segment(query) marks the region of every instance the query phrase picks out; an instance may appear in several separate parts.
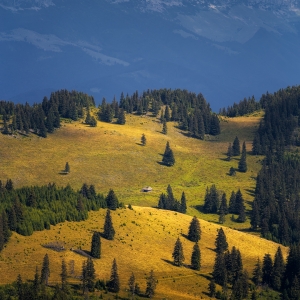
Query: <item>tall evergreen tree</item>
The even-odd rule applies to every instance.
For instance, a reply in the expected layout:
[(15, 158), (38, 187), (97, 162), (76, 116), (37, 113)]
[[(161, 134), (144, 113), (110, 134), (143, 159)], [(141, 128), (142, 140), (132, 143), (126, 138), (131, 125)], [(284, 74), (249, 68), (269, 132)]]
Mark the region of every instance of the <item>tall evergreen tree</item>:
[(262, 283), (267, 285), (271, 286), (272, 282), (272, 277), (273, 266), (273, 262), (270, 254), (265, 254), (263, 259), (262, 272)]
[(184, 257), (182, 244), (179, 238), (177, 238), (172, 255), (172, 256), (174, 260), (174, 265), (177, 266), (182, 266), (185, 259)]
[(170, 147), (169, 142), (167, 142), (164, 154), (163, 155), (162, 163), (168, 166), (173, 166), (175, 164), (175, 160), (173, 152), (171, 148)]
[(194, 216), (191, 221), (189, 226), (188, 237), (189, 240), (194, 242), (198, 242), (201, 238), (201, 230), (200, 223), (197, 217), (195, 216)]
[(119, 111), (118, 115), (117, 124), (124, 125), (126, 122), (125, 112), (124, 109), (121, 108)]
[(119, 206), (119, 202), (117, 197), (112, 189), (110, 189), (108, 194), (105, 200), (106, 200), (107, 206), (110, 210), (116, 210)]
[(216, 283), (222, 286), (224, 283), (227, 277), (227, 271), (225, 262), (224, 253), (217, 253), (216, 256), (212, 274), (213, 278), (215, 282)]
[(144, 133), (143, 132), (141, 139), (141, 143), (144, 147), (146, 144), (146, 137)]
[(81, 279), (82, 283), (83, 293), (85, 293), (88, 291), (93, 291), (95, 283), (94, 284), (95, 278), (95, 269), (93, 261), (91, 258), (88, 258), (87, 260), (83, 262), (82, 268), (82, 272)]
[(148, 277), (147, 276), (146, 286), (146, 290), (145, 294), (148, 298), (152, 298), (154, 296), (157, 283), (157, 281), (154, 275), (154, 273), (152, 269), (151, 271)]
[(180, 212), (182, 213), (186, 213), (187, 208), (186, 201), (185, 193), (183, 191), (182, 193), (180, 205)]
[(227, 160), (230, 161), (231, 161), (232, 155), (233, 157), (233, 152), (232, 145), (230, 142), (228, 147), (227, 154)]
[(130, 277), (128, 283), (129, 290), (132, 296), (133, 297), (135, 293), (135, 287), (136, 285), (134, 273), (132, 272)]
[(208, 286), (209, 293), (209, 297), (214, 298), (216, 294), (216, 285), (214, 279), (211, 279)]
[(238, 165), (238, 170), (241, 172), (245, 172), (243, 173), (247, 172), (247, 166), (246, 155), (247, 155), (246, 151), (246, 147), (245, 142), (243, 142), (242, 151), (241, 157)]
[(201, 266), (201, 255), (200, 248), (198, 244), (199, 243), (195, 243), (195, 245), (194, 245), (191, 257), (191, 267), (195, 270), (200, 270)]
[(110, 291), (116, 293), (118, 293), (120, 289), (120, 282), (119, 278), (117, 265), (116, 260), (115, 258), (113, 261), (111, 272), (111, 275), (109, 280), (107, 284)]
[(167, 122), (171, 121), (170, 120), (170, 110), (168, 105), (167, 104), (165, 109), (164, 116), (164, 120)]
[(222, 211), (224, 215), (227, 215), (228, 213), (228, 207), (227, 202), (226, 193), (224, 193), (222, 194), (221, 203), (219, 209), (219, 213), (220, 215)]
[(168, 132), (167, 124), (165, 120), (163, 122), (162, 132), (163, 134), (167, 134)]
[(101, 256), (101, 244), (100, 233), (95, 231), (93, 234), (92, 238), (91, 249), (91, 256), (94, 258), (98, 258), (98, 260)]
[(108, 209), (106, 214), (104, 228), (104, 234), (103, 234), (105, 238), (109, 240), (113, 240), (114, 239), (115, 231), (113, 227), (112, 219), (111, 217), (110, 210)]
[(48, 281), (50, 276), (50, 266), (48, 254), (46, 254), (43, 259), (43, 262), (41, 272), (41, 282), (42, 284), (47, 286), (48, 285)]
[(228, 249), (228, 245), (225, 233), (224, 232), (222, 226), (218, 231), (218, 233), (215, 241), (216, 251), (218, 253), (223, 253)]
[(281, 249), (281, 247), (279, 246), (275, 254), (273, 267), (271, 277), (272, 287), (279, 292), (282, 286), (282, 279), (284, 275), (285, 267), (285, 265), (283, 255)]
[(69, 173), (70, 171), (70, 167), (68, 162), (67, 161), (65, 167), (64, 171), (65, 173)]
[(61, 278), (61, 282), (62, 290), (66, 292), (67, 290), (67, 275), (68, 277), (67, 270), (67, 266), (65, 261), (63, 258), (61, 268), (61, 272), (60, 276)]
[(233, 143), (232, 148), (233, 156), (239, 156), (240, 154), (240, 143), (238, 137), (236, 136)]
[(262, 267), (260, 259), (258, 258), (253, 271), (253, 275), (252, 279), (255, 285), (257, 286), (261, 284), (262, 282), (262, 275), (263, 275), (262, 271)]

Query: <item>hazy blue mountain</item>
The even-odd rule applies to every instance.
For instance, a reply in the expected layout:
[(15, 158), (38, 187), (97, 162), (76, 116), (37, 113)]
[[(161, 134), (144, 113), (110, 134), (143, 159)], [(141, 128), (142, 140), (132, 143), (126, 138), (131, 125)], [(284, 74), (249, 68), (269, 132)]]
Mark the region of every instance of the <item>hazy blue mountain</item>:
[(105, 96), (109, 102), (115, 94), (118, 100), (121, 92), (130, 94), (134, 91), (166, 87), (171, 88), (185, 88), (197, 93), (201, 92), (216, 111), (221, 107), (229, 105), (253, 94), (258, 97), (267, 90), (271, 92), (289, 85), (299, 84), (300, 72), (300, 0), (172, 0), (0, 0), (0, 99), (10, 99), (21, 102), (38, 102), (52, 91), (63, 88), (81, 90), (94, 95), (97, 103)]

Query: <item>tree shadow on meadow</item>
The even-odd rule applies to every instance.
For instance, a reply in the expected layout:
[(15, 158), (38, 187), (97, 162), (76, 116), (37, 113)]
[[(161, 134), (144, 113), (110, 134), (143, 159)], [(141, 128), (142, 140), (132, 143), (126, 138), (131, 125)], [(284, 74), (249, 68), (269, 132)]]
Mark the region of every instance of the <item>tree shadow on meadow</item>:
[(174, 266), (174, 265), (173, 261), (171, 261), (167, 259), (161, 258), (161, 260), (173, 266)]

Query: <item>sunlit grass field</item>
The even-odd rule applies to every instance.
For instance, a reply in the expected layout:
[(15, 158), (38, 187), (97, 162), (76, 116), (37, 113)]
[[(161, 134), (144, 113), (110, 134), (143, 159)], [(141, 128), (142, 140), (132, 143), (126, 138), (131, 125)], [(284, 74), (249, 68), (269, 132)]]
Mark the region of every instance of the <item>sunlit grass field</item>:
[[(116, 257), (121, 285), (120, 296), (128, 297), (128, 281), (132, 271), (143, 292), (146, 287), (146, 278), (152, 268), (158, 281), (155, 299), (208, 299), (207, 288), (213, 267), (215, 257), (214, 242), (220, 225), (202, 220), (200, 222), (202, 233), (199, 244), (201, 249), (202, 265), (200, 272), (189, 269), (192, 250), (194, 244), (184, 237), (188, 232), (188, 227), (193, 217), (170, 211), (166, 211), (148, 207), (133, 206), (133, 210), (121, 209), (112, 212), (112, 219), (116, 233), (114, 241), (101, 240), (102, 245), (101, 249), (102, 255), (100, 259), (94, 259), (97, 279), (109, 280), (112, 261)], [(67, 222), (53, 226), (48, 230), (40, 232), (35, 232), (32, 236), (26, 237), (14, 233), (9, 243), (0, 254), (0, 267), (1, 271), (0, 284), (12, 282), (20, 273), (23, 279), (33, 279), (36, 266), (41, 270), (42, 261), (45, 254), (48, 253), (50, 261), (50, 275), (49, 282), (52, 286), (60, 282), (61, 262), (63, 258), (69, 266), (70, 261), (74, 260), (75, 272), (74, 276), (80, 276), (82, 262), (87, 259), (69, 250), (79, 248), (90, 252), (92, 232), (95, 230), (103, 232), (104, 219), (106, 211), (102, 209), (96, 212), (89, 212), (89, 220), (81, 222)], [(241, 251), (244, 266), (251, 276), (254, 265), (258, 257), (263, 258), (264, 253), (269, 253), (274, 257), (278, 244), (238, 231), (224, 227), (230, 250), (234, 246)], [(177, 237), (181, 238), (185, 259), (185, 267), (175, 267), (172, 263), (172, 254)], [(59, 253), (41, 246), (54, 241), (59, 241), (64, 243), (66, 251)], [(78, 279), (69, 276), (68, 281), (72, 283), (79, 283)], [(287, 248), (282, 247), (283, 255), (287, 256)]]
[[(229, 177), (228, 173), (231, 166), (237, 169), (239, 157), (233, 158), (230, 162), (226, 161), (226, 154), (229, 143), (238, 135), (241, 145), (245, 140), (247, 147), (247, 151), (251, 152), (253, 133), (258, 124), (260, 117), (223, 118), (221, 122), (221, 135), (214, 137), (208, 137), (203, 141), (188, 137), (172, 122), (168, 123), (168, 135), (161, 134), (162, 125), (157, 119), (149, 116), (140, 117), (132, 115), (126, 115), (126, 125), (120, 125), (98, 122), (98, 126), (93, 128), (79, 122), (62, 122), (62, 127), (53, 134), (49, 134), (46, 139), (32, 135), (25, 137), (19, 135), (15, 137), (0, 135), (0, 155), (1, 159), (0, 178), (3, 182), (8, 178), (12, 179), (15, 187), (46, 184), (53, 182), (60, 186), (70, 185), (77, 190), (85, 183), (95, 185), (97, 192), (106, 194), (110, 188), (114, 189), (120, 201), (126, 204), (145, 206), (153, 206), (157, 205), (159, 195), (166, 190), (169, 183), (172, 187), (175, 197), (179, 198), (184, 190), (187, 197), (188, 213), (209, 220), (216, 221), (215, 216), (203, 215), (193, 207), (203, 204), (206, 188), (215, 183), (219, 191), (226, 192), (228, 200), (232, 191), (236, 191), (240, 188), (246, 201), (252, 201), (252, 192), (255, 186), (255, 180), (257, 173), (261, 167), (261, 157), (247, 155), (248, 172)], [(167, 167), (160, 164), (167, 140), (169, 141), (175, 157), (176, 162), (173, 167)], [(66, 162), (70, 164), (71, 172), (67, 175), (61, 175), (60, 171), (64, 169)], [(150, 193), (142, 193), (141, 189), (145, 186), (151, 186), (154, 190)], [(141, 137), (144, 132), (147, 142), (146, 147), (140, 144)]]

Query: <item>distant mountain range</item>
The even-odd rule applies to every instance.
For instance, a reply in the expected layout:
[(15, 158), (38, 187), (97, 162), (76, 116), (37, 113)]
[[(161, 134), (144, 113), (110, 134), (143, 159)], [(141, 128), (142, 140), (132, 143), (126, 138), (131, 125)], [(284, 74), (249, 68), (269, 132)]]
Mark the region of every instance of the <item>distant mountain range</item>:
[(98, 103), (104, 96), (110, 102), (114, 95), (119, 98), (121, 91), (127, 93), (165, 87), (170, 88), (185, 88), (196, 93), (201, 92), (216, 112), (221, 107), (229, 105), (253, 94), (258, 97), (267, 90), (271, 92), (289, 85), (299, 84), (300, 72), (300, 0), (245, 0), (241, 1), (233, 0), (101, 0), (0, 0), (0, 99), (19, 101), (38, 102), (52, 91), (63, 88), (80, 90), (94, 95)]

